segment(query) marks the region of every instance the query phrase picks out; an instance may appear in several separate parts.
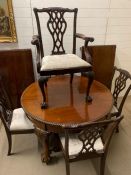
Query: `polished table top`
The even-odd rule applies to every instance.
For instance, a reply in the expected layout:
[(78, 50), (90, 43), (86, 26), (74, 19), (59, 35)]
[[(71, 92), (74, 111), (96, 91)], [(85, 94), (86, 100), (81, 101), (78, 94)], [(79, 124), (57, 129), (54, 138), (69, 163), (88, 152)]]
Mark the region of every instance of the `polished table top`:
[(58, 76), (49, 79), (47, 87), (46, 92), (47, 97), (49, 106), (48, 109), (41, 109), (42, 97), (41, 92), (38, 85), (38, 81), (32, 84), (28, 87), (26, 88), (21, 97), (21, 104), (25, 112), (33, 119), (45, 124), (61, 125), (64, 124), (69, 125), (82, 123), (86, 122), (90, 122), (98, 120), (102, 118), (109, 113), (113, 105), (113, 98), (111, 93), (109, 89), (102, 84), (94, 80), (93, 85), (92, 85), (90, 94), (93, 98), (93, 101), (90, 103), (86, 103), (85, 98), (86, 94), (87, 78), (86, 78), (79, 76), (74, 76), (73, 82), (70, 86), (69, 76)]

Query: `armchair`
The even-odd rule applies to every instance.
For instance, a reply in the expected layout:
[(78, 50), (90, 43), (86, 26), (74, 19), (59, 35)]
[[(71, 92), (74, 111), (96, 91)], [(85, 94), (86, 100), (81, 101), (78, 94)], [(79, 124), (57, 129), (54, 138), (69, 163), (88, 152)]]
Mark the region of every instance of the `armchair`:
[[(49, 8), (43, 8), (41, 9), (33, 8), (36, 19), (37, 27), (38, 31), (38, 35), (34, 35), (32, 40), (31, 43), (36, 46), (37, 52), (36, 61), (37, 59), (37, 71), (40, 75), (40, 77), (38, 81), (39, 82), (39, 86), (41, 90), (43, 98), (43, 102), (42, 103), (41, 108), (44, 109), (48, 107), (45, 90), (46, 90), (47, 82), (48, 78), (52, 75), (56, 75), (69, 74), (71, 75), (70, 81), (70, 85), (72, 84), (73, 78), (74, 73), (81, 73), (85, 76), (87, 77), (88, 84), (87, 88), (86, 97), (86, 101), (90, 102), (93, 100), (92, 99), (89, 95), (90, 88), (93, 81), (94, 73), (93, 75), (92, 67), (89, 62), (91, 61), (87, 48), (88, 43), (94, 41), (94, 38), (90, 37), (86, 37), (86, 36), (82, 34), (76, 33), (76, 27), (77, 15), (78, 9), (76, 8), (72, 9), (56, 7), (53, 7)], [(49, 16), (49, 18), (47, 21), (47, 26), (48, 30), (52, 37), (53, 41), (53, 48), (51, 54), (52, 55), (44, 56), (43, 42), (42, 39), (42, 29), (41, 31), (42, 26), (40, 18), (42, 17), (38, 16), (43, 13)], [(64, 42), (63, 44), (65, 34), (67, 27), (67, 23), (65, 19), (65, 13), (72, 13), (73, 15), (73, 44), (72, 53), (70, 54), (66, 53), (65, 49), (64, 48)], [(82, 59), (76, 55), (76, 38), (80, 38), (84, 40), (84, 48), (86, 57), (86, 61)], [(44, 41), (45, 43), (46, 45), (46, 41)]]

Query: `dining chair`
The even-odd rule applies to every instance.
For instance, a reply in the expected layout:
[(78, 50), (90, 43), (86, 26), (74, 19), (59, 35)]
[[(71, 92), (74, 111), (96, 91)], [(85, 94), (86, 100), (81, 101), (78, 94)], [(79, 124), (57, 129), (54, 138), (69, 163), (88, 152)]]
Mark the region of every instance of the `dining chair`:
[(30, 122), (22, 108), (12, 109), (12, 106), (9, 95), (7, 94), (6, 87), (5, 88), (4, 83), (1, 76), (0, 77), (0, 118), (4, 126), (6, 133), (8, 141), (8, 155), (11, 155), (12, 141), (12, 135), (19, 134), (29, 134), (34, 133), (34, 127), (32, 123)]
[[(40, 108), (44, 109), (48, 107), (48, 99), (46, 99), (46, 94), (45, 92), (47, 84), (48, 78), (52, 76), (53, 75), (58, 75), (67, 74), (71, 75), (70, 82), (70, 84), (72, 84), (73, 78), (74, 73), (82, 73), (84, 77), (85, 75), (87, 78), (88, 84), (86, 94), (86, 101), (91, 102), (92, 100), (91, 96), (89, 94), (90, 88), (94, 78), (94, 73), (93, 73), (91, 64), (89, 63), (91, 59), (90, 60), (90, 55), (87, 49), (87, 46), (89, 42), (93, 42), (95, 38), (89, 37), (88, 37), (82, 34), (76, 33), (77, 17), (78, 8), (71, 9), (59, 7), (51, 7), (49, 8), (44, 8), (40, 9), (36, 8), (33, 9), (35, 16), (37, 25), (38, 35), (34, 35), (32, 40), (31, 43), (36, 46), (37, 52), (36, 61), (37, 59), (37, 72), (39, 73), (40, 77), (38, 81), (42, 93), (43, 101)], [(86, 61), (76, 55), (76, 41), (77, 37), (84, 40), (84, 49), (86, 57)], [(66, 35), (67, 36), (72, 34), (73, 42), (72, 53), (66, 53), (64, 46), (65, 40), (64, 40)], [(51, 52), (51, 55), (46, 55), (45, 57), (44, 52), (43, 43), (47, 46), (49, 47), (52, 43), (48, 43), (46, 40), (47, 36), (47, 30), (50, 35), (51, 35), (53, 42), (53, 48)], [(46, 22), (46, 18), (47, 20), (47, 27), (45, 27), (44, 22)], [(67, 26), (70, 33), (67, 34)], [(68, 24), (70, 25), (67, 25), (67, 20), (70, 19), (70, 20)], [(42, 13), (43, 14), (47, 15), (44, 17), (42, 17)], [(72, 19), (73, 24), (69, 24)], [(72, 13), (72, 17), (71, 19), (71, 15)], [(44, 36), (41, 34), (45, 34)], [(42, 40), (43, 37), (43, 42)]]
[(87, 159), (100, 157), (101, 160), (100, 165), (100, 175), (104, 175), (105, 164), (109, 146), (109, 144), (113, 135), (113, 133), (115, 130), (120, 121), (122, 120), (123, 116), (113, 119), (105, 120), (86, 124), (73, 125), (68, 127), (67, 125), (63, 126), (64, 134), (60, 136), (60, 140), (63, 153), (65, 161), (66, 169), (66, 175), (70, 175), (70, 163), (73, 162)]
[(126, 70), (120, 68), (114, 67), (114, 77), (112, 81), (112, 92), (114, 100), (114, 104), (112, 109), (111, 112), (111, 117), (115, 116), (116, 117), (120, 116), (121, 115), (124, 104), (131, 89), (131, 74)]

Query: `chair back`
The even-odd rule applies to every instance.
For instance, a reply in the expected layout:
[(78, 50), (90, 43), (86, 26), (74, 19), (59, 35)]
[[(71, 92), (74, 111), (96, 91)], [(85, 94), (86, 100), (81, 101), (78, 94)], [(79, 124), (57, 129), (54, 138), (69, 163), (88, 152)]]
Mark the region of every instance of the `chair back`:
[[(112, 136), (120, 121), (122, 120), (123, 116), (119, 117), (114, 119), (106, 120), (95, 122), (90, 123), (77, 126), (66, 127), (66, 126), (64, 127), (65, 135), (65, 155), (67, 155), (66, 157), (70, 159), (69, 155), (69, 151), (70, 147), (69, 148), (70, 135), (72, 134), (76, 136), (77, 134), (77, 140), (78, 138), (80, 142), (81, 140), (81, 148), (78, 153), (79, 154), (74, 155), (71, 157), (71, 161), (79, 160), (81, 159), (85, 159), (97, 156), (99, 156), (99, 154), (102, 154), (107, 152), (110, 141)], [(98, 146), (95, 145), (99, 138), (103, 145), (103, 147), (102, 149), (96, 148), (100, 146), (100, 144), (98, 144)], [(72, 148), (75, 149), (75, 148), (76, 147)]]
[[(53, 40), (53, 44), (52, 55), (57, 54), (65, 54), (65, 50), (63, 44), (63, 40), (67, 27), (67, 23), (65, 19), (65, 13), (73, 13), (73, 52), (75, 55), (76, 49), (76, 23), (77, 13), (78, 9), (76, 8), (72, 9), (56, 7), (53, 7), (49, 8), (43, 8), (41, 9), (33, 8), (36, 19), (37, 26), (39, 39), (40, 42), (41, 58), (44, 56), (44, 52), (42, 38), (42, 28), (44, 25), (42, 21), (46, 19), (47, 18), (43, 18), (38, 14), (44, 13), (48, 14), (47, 26), (48, 30), (51, 35)], [(44, 33), (45, 33), (46, 29), (44, 29)], [(42, 18), (43, 20), (40, 19)], [(45, 42), (45, 39), (44, 40)]]
[(6, 87), (4, 85), (4, 81), (2, 80), (2, 76), (0, 76), (0, 117), (3, 123), (6, 130), (9, 130), (9, 127), (11, 123), (12, 117), (12, 112), (13, 112), (12, 108), (12, 104), (8, 95), (7, 90), (6, 92)]
[[(120, 69), (116, 67), (114, 67), (114, 76), (115, 80), (114, 83), (115, 81), (113, 92), (114, 102), (114, 106), (117, 108), (118, 112), (118, 116), (121, 115), (122, 110), (126, 99), (131, 89), (131, 74), (127, 71), (123, 69)], [(119, 98), (117, 97), (121, 97), (121, 99)]]
[(7, 133), (8, 132), (10, 131), (10, 126), (12, 118), (12, 112), (13, 114), (12, 110), (6, 108), (6, 107), (0, 100), (0, 117)]
[(4, 84), (4, 81), (2, 76), (0, 76), (0, 100), (3, 104), (5, 106), (9, 109), (12, 109), (12, 104), (9, 96), (7, 92), (6, 88)]

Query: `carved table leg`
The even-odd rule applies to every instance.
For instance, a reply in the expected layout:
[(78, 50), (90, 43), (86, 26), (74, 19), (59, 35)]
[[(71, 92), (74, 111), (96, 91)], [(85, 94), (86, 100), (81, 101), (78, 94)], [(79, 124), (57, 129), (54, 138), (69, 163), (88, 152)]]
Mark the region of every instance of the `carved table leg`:
[(86, 102), (91, 102), (92, 101), (92, 97), (89, 95), (91, 86), (93, 82), (94, 78), (94, 72), (92, 71), (88, 71), (90, 72), (86, 72), (82, 74), (84, 76), (88, 78), (88, 84), (86, 94)]
[(70, 75), (70, 84), (72, 84), (73, 79), (74, 75), (72, 72)]
[(36, 127), (35, 130), (35, 132), (39, 140), (39, 142), (41, 145), (41, 158), (42, 162), (46, 162), (44, 163), (49, 164), (51, 159), (50, 155), (49, 146), (49, 132), (48, 132)]
[(41, 105), (41, 109), (45, 109), (48, 108), (48, 105), (46, 101), (46, 96), (45, 89), (47, 86), (48, 77), (40, 77), (38, 81), (39, 85), (40, 88), (42, 93), (43, 101)]
[(41, 158), (42, 162), (46, 162), (44, 163), (49, 164), (51, 159), (50, 155), (49, 146), (49, 135), (47, 134), (48, 135), (44, 135), (43, 142), (42, 146), (43, 144), (42, 150), (43, 148), (43, 150), (41, 154)]

